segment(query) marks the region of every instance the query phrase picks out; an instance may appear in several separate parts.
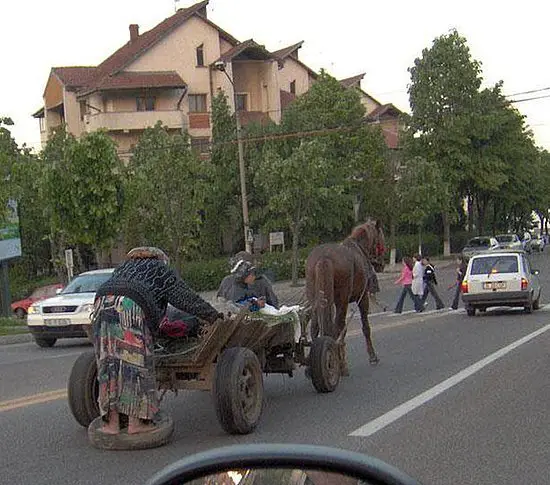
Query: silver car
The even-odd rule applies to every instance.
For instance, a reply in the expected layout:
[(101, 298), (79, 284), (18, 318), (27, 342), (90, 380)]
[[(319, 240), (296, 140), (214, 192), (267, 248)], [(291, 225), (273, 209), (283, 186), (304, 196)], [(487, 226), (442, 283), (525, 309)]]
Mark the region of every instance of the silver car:
[(517, 234), (500, 234), (495, 236), (495, 239), (498, 241), (500, 248), (505, 249), (519, 249), (517, 250), (523, 249), (523, 245), (520, 239)]
[(473, 237), (475, 238), (470, 239), (462, 251), (462, 254), (467, 260), (475, 254), (487, 251), (491, 251), (499, 249), (499, 243), (494, 237), (486, 236)]
[(486, 308), (496, 306), (523, 307), (528, 314), (539, 308), (540, 302), (541, 288), (537, 270), (532, 269), (528, 257), (524, 251), (504, 250), (474, 255), (469, 261), (464, 279), (461, 288), (463, 298), (468, 316), (474, 316), (477, 309), (484, 312)]

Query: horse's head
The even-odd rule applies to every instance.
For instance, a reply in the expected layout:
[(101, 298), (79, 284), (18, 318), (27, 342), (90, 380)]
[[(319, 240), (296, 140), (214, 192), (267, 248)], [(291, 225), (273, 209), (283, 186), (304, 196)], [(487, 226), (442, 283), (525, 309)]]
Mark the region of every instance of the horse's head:
[(368, 220), (368, 221), (354, 229), (350, 235), (363, 250), (368, 257), (376, 272), (382, 272), (384, 268), (385, 239), (380, 220)]

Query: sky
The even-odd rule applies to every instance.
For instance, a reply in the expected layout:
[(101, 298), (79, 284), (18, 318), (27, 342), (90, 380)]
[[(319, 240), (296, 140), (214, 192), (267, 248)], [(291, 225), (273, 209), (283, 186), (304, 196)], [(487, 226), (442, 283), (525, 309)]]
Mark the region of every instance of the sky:
[[(209, 0), (208, 18), (241, 41), (252, 38), (272, 51), (303, 40), (300, 59), (315, 71), (324, 68), (339, 79), (366, 72), (361, 88), (382, 103), (392, 103), (404, 111), (409, 111), (407, 87), (410, 80), (408, 69), (425, 48), (429, 48), (435, 38), (454, 28), (467, 39), (473, 58), (482, 63), (484, 86), (492, 85), (500, 80), (504, 82), (504, 95), (550, 87), (550, 65), (544, 52), (550, 42), (548, 20), (550, 2), (527, 0), (513, 3), (490, 0), (463, 0), (459, 2), (440, 0), (416, 0), (323, 2), (316, 0)], [(42, 96), (51, 66), (96, 65), (129, 40), (128, 24), (137, 23), (142, 33), (174, 13), (175, 4), (183, 8), (196, 2), (192, 0), (75, 0), (41, 0), (4, 1), (0, 15), (0, 30), (2, 34), (0, 92), (0, 116), (10, 116), (15, 123), (12, 133), (19, 145), (40, 149), (39, 122), (30, 116), (43, 105)], [(515, 104), (532, 128), (536, 145), (550, 150), (550, 97)], [(550, 89), (522, 97), (550, 95)]]

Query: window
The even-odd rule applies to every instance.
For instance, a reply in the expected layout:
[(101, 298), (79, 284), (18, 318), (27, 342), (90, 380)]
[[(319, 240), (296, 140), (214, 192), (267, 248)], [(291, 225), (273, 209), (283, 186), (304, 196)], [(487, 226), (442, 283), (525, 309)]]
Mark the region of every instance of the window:
[(509, 256), (497, 256), (477, 258), (472, 262), (471, 275), (483, 275), (495, 273), (518, 273), (518, 259), (514, 254)]
[(40, 119), (39, 117), (39, 122), (40, 130), (41, 132), (45, 132), (46, 130), (45, 117), (41, 117)]
[(237, 94), (236, 96), (237, 110), (240, 111), (248, 111), (247, 108), (247, 94)]
[(290, 93), (295, 94), (296, 94), (296, 81), (294, 80), (290, 82)]
[(194, 94), (189, 96), (189, 112), (207, 112), (207, 98), (206, 94)]
[(139, 97), (136, 99), (137, 105), (137, 111), (154, 111), (155, 109), (155, 98), (153, 97)]
[(206, 154), (210, 153), (210, 141), (208, 137), (195, 137), (191, 139), (191, 147), (192, 151), (198, 154)]
[(204, 66), (204, 48), (203, 43), (196, 48), (196, 58), (197, 66)]

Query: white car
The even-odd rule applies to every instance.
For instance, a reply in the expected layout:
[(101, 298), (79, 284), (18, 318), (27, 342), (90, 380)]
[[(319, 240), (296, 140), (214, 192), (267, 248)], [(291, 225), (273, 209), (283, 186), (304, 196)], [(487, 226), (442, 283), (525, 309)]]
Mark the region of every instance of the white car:
[(517, 234), (499, 234), (494, 237), (498, 241), (500, 249), (523, 249), (523, 244)]
[(539, 308), (541, 289), (538, 275), (540, 271), (531, 269), (530, 263), (524, 251), (520, 250), (503, 250), (475, 255), (469, 260), (465, 276), (461, 287), (463, 298), (468, 316), (474, 316), (477, 309), (484, 311), (489, 307), (501, 306), (522, 307), (529, 313)]
[(77, 276), (56, 296), (36, 303), (29, 308), (27, 322), (29, 330), (38, 346), (43, 347), (52, 347), (59, 338), (78, 338), (87, 337), (91, 322), (90, 318), (96, 291), (103, 283), (109, 279), (114, 269), (110, 268), (85, 272)]

